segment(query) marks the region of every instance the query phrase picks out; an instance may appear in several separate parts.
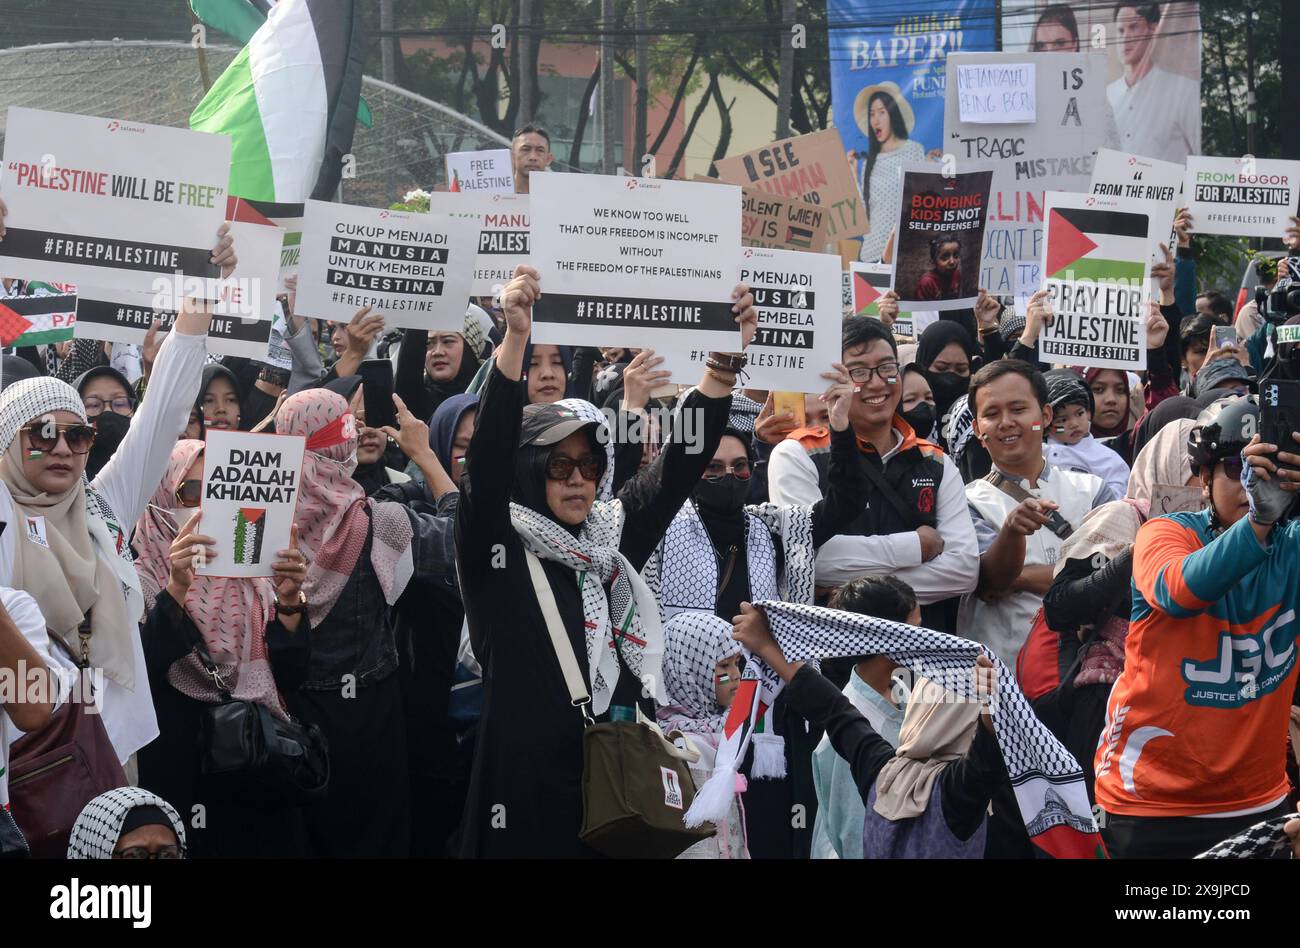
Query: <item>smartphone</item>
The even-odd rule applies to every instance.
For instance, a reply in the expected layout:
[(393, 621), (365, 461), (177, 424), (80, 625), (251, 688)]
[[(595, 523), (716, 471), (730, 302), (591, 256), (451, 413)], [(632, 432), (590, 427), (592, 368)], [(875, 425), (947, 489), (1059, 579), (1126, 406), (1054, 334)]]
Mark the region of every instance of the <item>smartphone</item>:
[(793, 427), (798, 428), (804, 427), (806, 422), (805, 409), (805, 397), (803, 393), (797, 392), (786, 392), (774, 391), (772, 395), (773, 399), (773, 412), (778, 415), (788, 413), (793, 415)]
[(396, 427), (397, 422), (395, 409), (392, 398), (394, 391), (393, 363), (386, 359), (364, 360), (359, 367), (359, 374), (362, 378), (364, 407), (366, 416), (366, 426), (371, 428)]
[(1237, 337), (1235, 327), (1231, 326), (1214, 326), (1213, 329), (1215, 348), (1221, 349), (1230, 347), (1237, 348)]
[(1260, 406), (1260, 435), (1263, 442), (1277, 445), (1280, 451), (1296, 454), (1300, 454), (1300, 446), (1291, 434), (1300, 430), (1300, 381), (1267, 379), (1260, 384), (1259, 400)]

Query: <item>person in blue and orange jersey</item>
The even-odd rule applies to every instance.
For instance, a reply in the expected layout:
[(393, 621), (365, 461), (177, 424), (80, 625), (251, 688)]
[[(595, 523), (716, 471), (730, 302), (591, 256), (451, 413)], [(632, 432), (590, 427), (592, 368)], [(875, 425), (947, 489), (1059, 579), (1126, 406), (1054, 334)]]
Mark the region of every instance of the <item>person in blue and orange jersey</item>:
[(1287, 728), (1296, 680), (1296, 610), (1300, 595), (1300, 522), (1287, 518), (1300, 483), (1300, 458), (1258, 437), (1259, 408), (1253, 396), (1234, 396), (1217, 401), (1202, 412), (1187, 444), (1210, 509), (1197, 513), (1181, 512), (1147, 521), (1138, 532), (1133, 559), (1134, 600), (1124, 668), (1111, 693), (1096, 756), (1096, 801), (1104, 811), (1101, 830), (1112, 857), (1190, 857), (1262, 820), (1285, 816), (1289, 783), (1285, 772)]

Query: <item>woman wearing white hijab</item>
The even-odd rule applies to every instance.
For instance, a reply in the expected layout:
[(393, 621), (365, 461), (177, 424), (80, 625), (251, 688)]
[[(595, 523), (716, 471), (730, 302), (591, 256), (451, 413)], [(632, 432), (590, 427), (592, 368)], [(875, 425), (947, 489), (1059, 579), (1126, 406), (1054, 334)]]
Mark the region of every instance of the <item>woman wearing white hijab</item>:
[[(159, 734), (138, 630), (144, 604), (128, 541), (130, 532), (159, 482), (198, 393), (210, 310), (187, 299), (157, 358), (147, 398), (141, 404), (120, 447), (92, 482), (84, 478), (87, 455), (95, 438), (80, 397), (71, 385), (49, 377), (23, 380), (0, 392), (0, 521), (8, 525), (0, 536), (0, 584), (25, 590), (36, 600), (52, 633), (59, 636), (86, 667), (103, 670), (102, 721), (122, 763)], [(236, 263), (232, 244), (224, 224), (211, 260), (227, 275)], [(0, 207), (0, 232), (3, 236), (3, 211)]]

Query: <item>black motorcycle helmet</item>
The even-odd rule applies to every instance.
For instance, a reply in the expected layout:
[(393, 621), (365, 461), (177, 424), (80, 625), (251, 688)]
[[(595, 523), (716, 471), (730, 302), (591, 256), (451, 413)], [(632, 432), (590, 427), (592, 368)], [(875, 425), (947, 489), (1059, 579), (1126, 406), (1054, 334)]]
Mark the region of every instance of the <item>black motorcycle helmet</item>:
[(1240, 454), (1259, 430), (1259, 407), (1256, 395), (1232, 395), (1217, 400), (1204, 409), (1197, 418), (1196, 426), (1189, 432), (1187, 448), (1191, 461), (1193, 473), (1199, 475), (1203, 466), (1210, 468), (1224, 458)]

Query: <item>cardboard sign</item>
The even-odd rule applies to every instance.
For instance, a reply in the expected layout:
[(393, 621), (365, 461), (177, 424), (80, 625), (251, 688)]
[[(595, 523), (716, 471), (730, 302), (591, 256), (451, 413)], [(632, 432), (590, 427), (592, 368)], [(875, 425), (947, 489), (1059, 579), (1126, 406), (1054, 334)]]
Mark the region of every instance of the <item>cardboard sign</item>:
[(688, 381), (691, 350), (739, 352), (741, 342), (730, 295), (739, 281), (740, 188), (631, 177), (551, 173), (534, 178), (531, 185), (532, 260), (541, 277), (542, 295), (533, 308), (533, 342), (584, 345), (650, 347), (668, 360), (661, 368), (674, 372), (673, 381)]
[(513, 194), (515, 190), (511, 153), (509, 149), (494, 149), (490, 150), (450, 153), (446, 155), (446, 166), (448, 191), (475, 194), (487, 194), (492, 193)]
[(1165, 485), (1157, 483), (1153, 485), (1151, 495), (1150, 516), (1154, 517), (1179, 512), (1201, 512), (1207, 505), (1200, 486)]
[(378, 209), (308, 200), (305, 205), (304, 232), (295, 307), (300, 314), (346, 322), (360, 309), (369, 305), (393, 327), (461, 331), (468, 298), (480, 226), (472, 219)]
[(306, 441), (303, 437), (209, 429), (204, 454), (200, 521), (197, 531), (216, 540), (209, 559), (195, 571), (201, 575), (229, 577), (271, 576), (279, 551), (288, 548), (295, 509)]
[(1054, 318), (1050, 326), (1043, 326), (1038, 341), (1040, 358), (1046, 362), (1078, 366), (1142, 371), (1146, 365), (1146, 303), (1150, 296), (1151, 245), (1149, 204), (1091, 195), (1048, 192), (1043, 273)]
[(721, 181), (761, 190), (770, 194), (814, 204), (826, 210), (826, 235), (833, 242), (864, 234), (869, 228), (865, 207), (845, 158), (844, 149), (835, 130), (829, 129), (779, 141), (755, 150), (716, 161), (715, 166)]
[(1032, 62), (989, 64), (959, 64), (956, 71), (956, 92), (961, 122), (980, 124), (1005, 124), (1032, 123), (1036, 121), (1036, 65)]
[(470, 292), (476, 296), (495, 296), (513, 276), (516, 265), (529, 263), (530, 234), (529, 195), (523, 194), (450, 193), (438, 192), (430, 195), (430, 212), (455, 217), (463, 217), (473, 220), (480, 227)]
[(892, 284), (902, 308), (941, 311), (973, 307), (978, 296), (980, 271), (979, 264), (993, 175), (992, 168), (966, 169), (949, 176), (941, 175), (934, 164), (917, 164), (904, 167), (902, 204), (897, 231)]
[(1300, 161), (1273, 159), (1188, 156), (1184, 190), (1195, 233), (1281, 238), (1289, 223), (1289, 217), (1297, 213), (1297, 188), (1300, 183)]
[(1038, 260), (1029, 260), (1015, 262), (1014, 306), (1017, 312), (1022, 315), (1027, 315), (1030, 297), (1042, 289), (1042, 263)]
[(978, 285), (999, 296), (1014, 292), (1014, 262), (1042, 257), (1044, 193), (1051, 190), (1085, 192), (1090, 186), (1096, 148), (1119, 146), (1115, 122), (1106, 98), (1106, 53), (951, 53), (947, 59), (949, 88), (956, 88), (956, 70), (966, 66), (994, 67), (1034, 64), (1036, 120), (1033, 124), (993, 125), (963, 121), (956, 96), (947, 98), (945, 113), (945, 153), (953, 154), (960, 168), (967, 161), (990, 162), (995, 170)]
[(62, 342), (72, 338), (76, 317), (77, 296), (71, 294), (47, 295), (0, 298), (0, 345), (7, 347), (20, 347)]
[(173, 278), (177, 271), (187, 278), (206, 279), (219, 275), (209, 261), (225, 214), (231, 145), (229, 137), (104, 118), (9, 107), (0, 184), (8, 209), (6, 238), (0, 244), (0, 271), (33, 279), (57, 280), (153, 293), (155, 277)]
[[(820, 252), (828, 242), (826, 231), (826, 212), (816, 205), (783, 197), (750, 187), (742, 187), (742, 217), (741, 242), (745, 246)], [(693, 181), (708, 183), (720, 183), (718, 179), (696, 174)]]
[[(764, 248), (747, 248), (741, 251), (740, 281), (750, 285), (758, 315), (757, 334), (747, 351), (747, 387), (776, 391), (812, 393), (824, 392), (830, 384), (820, 376), (841, 358), (841, 317), (837, 303), (841, 269), (838, 256)], [(691, 354), (692, 369), (681, 374), (699, 376), (709, 351), (696, 349)]]
[[(155, 295), (100, 288), (86, 287), (81, 289), (78, 297), (74, 337), (96, 339), (142, 345), (153, 320), (161, 320), (160, 335), (164, 335), (171, 330), (177, 315), (176, 311), (155, 307)], [(214, 316), (210, 322), (206, 348), (212, 354), (237, 356), (262, 361), (266, 360), (272, 323), (266, 320)]]

